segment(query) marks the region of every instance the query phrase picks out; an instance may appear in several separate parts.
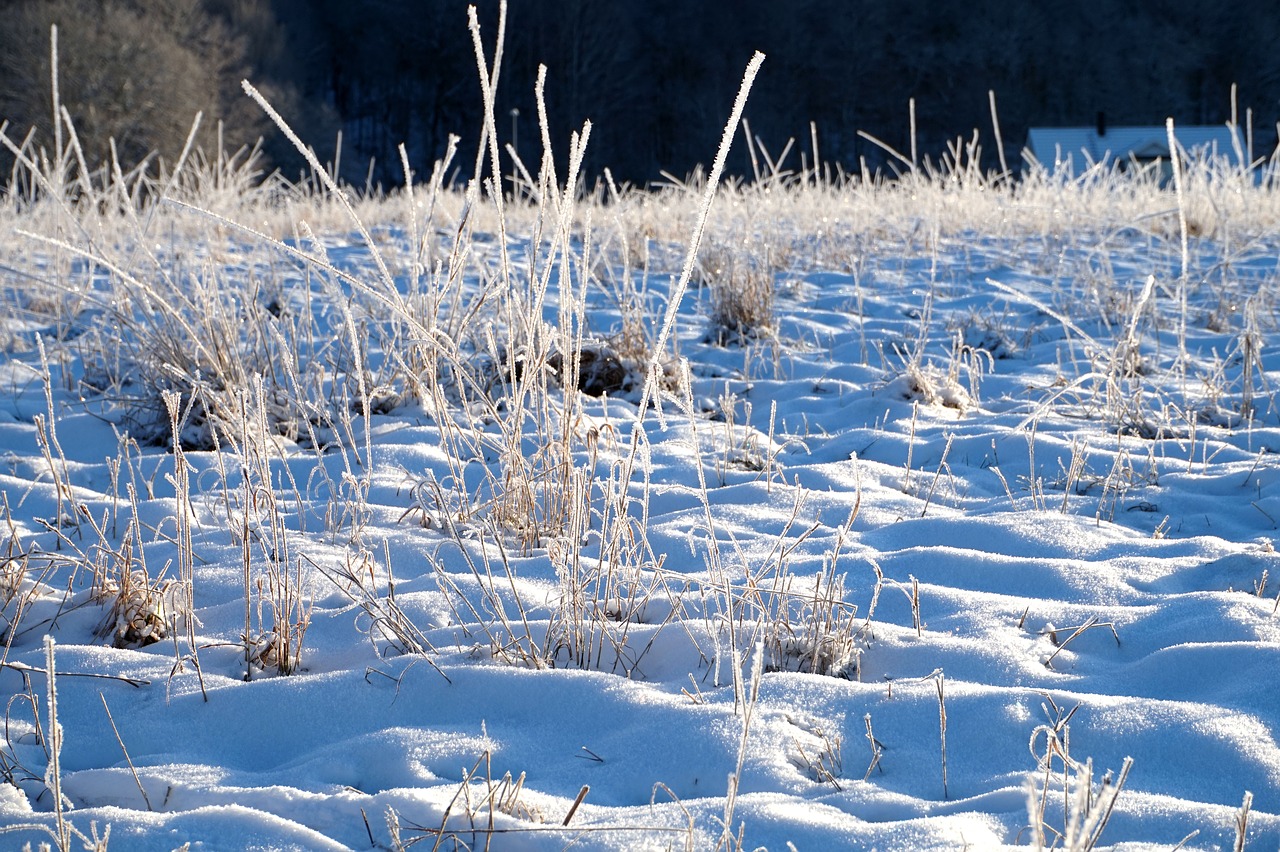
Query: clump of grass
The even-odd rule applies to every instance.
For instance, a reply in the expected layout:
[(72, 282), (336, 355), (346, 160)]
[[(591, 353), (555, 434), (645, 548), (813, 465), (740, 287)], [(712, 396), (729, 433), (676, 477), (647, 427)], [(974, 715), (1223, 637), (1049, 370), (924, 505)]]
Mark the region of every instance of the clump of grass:
[[(142, 647), (171, 637), (178, 624), (191, 620), (188, 596), (178, 580), (166, 576), (166, 568), (153, 577), (147, 563), (136, 489), (130, 483), (126, 510), (130, 513), (122, 537), (115, 544), (115, 531), (119, 516), (119, 506), (112, 521), (112, 511), (104, 509), (101, 517), (95, 517), (84, 504), (75, 500), (70, 484), (63, 484), (75, 522), (48, 527), (54, 533), (57, 550), (65, 552), (65, 557), (49, 564), (45, 574), (30, 589), (31, 595), (39, 592), (54, 566), (71, 566), (73, 574), (83, 567), (92, 572), (90, 600), (106, 606), (106, 612), (95, 633), (98, 638), (109, 638), (116, 648)], [(86, 529), (92, 533), (91, 544), (83, 546), (81, 540)], [(31, 553), (23, 553), (21, 565), (28, 566)], [(68, 584), (65, 594), (69, 598), (75, 586), (74, 582)], [(14, 625), (26, 604), (20, 601)], [(17, 545), (15, 532), (9, 546)], [(117, 478), (120, 463), (117, 458), (115, 469)]]
[(791, 587), (777, 597), (777, 601), (769, 613), (764, 645), (768, 653), (767, 667), (771, 671), (795, 671), (848, 679), (856, 678), (865, 643), (861, 634), (857, 606), (845, 601), (844, 577), (829, 570), (814, 578), (812, 592), (801, 592)]
[(907, 364), (902, 373), (887, 382), (881, 392), (893, 398), (952, 409), (961, 413), (968, 411), (974, 404), (972, 397), (952, 376), (940, 373), (932, 368)]
[[(207, 203), (226, 207), (229, 191), (244, 212), (281, 191), (275, 182), (257, 182), (256, 153), (219, 155), (214, 162), (197, 155), (192, 170), (184, 171), (199, 122), (198, 117), (187, 146), (170, 171), (153, 174), (143, 169), (125, 175), (115, 162), (100, 175), (90, 174), (76, 156), (78, 141), (68, 118), (66, 141), (50, 157), (17, 144), (0, 130), (0, 140), (15, 158), (15, 180), (38, 188), (29, 204), (50, 210), (52, 228), (30, 229), (45, 217), (28, 214), (23, 233), (49, 251), (56, 260), (34, 276), (48, 303), (63, 306), (56, 326), (59, 340), (74, 336), (83, 362), (83, 390), (111, 403), (123, 425), (139, 440), (164, 446), (171, 442), (164, 395), (176, 392), (189, 412), (181, 438), (189, 448), (212, 449), (214, 433), (233, 423), (231, 398), (255, 374), (273, 375), (271, 365), (285, 357), (286, 341), (299, 335), (281, 330), (280, 319), (259, 296), (255, 275), (228, 275), (209, 262), (188, 263), (178, 245), (160, 246), (153, 230), (157, 210), (172, 198), (198, 198)], [(296, 415), (284, 409), (278, 418), (283, 432)], [(105, 239), (104, 233), (126, 234), (130, 239)]]
[(176, 620), (169, 611), (178, 607), (176, 582), (161, 576), (152, 581), (144, 568), (131, 571), (121, 570), (116, 580), (109, 580), (102, 589), (103, 595), (111, 600), (110, 608), (99, 629), (99, 635), (109, 635), (116, 648), (142, 647), (169, 637), (171, 626)]
[[(768, 554), (754, 566), (743, 564), (741, 578), (728, 568), (718, 545), (712, 540), (707, 553), (708, 571), (703, 615), (716, 646), (717, 685), (721, 658), (730, 659), (743, 648), (759, 646), (763, 669), (773, 672), (792, 671), (849, 679), (856, 679), (865, 642), (866, 624), (857, 618), (858, 606), (845, 600), (844, 574), (837, 571), (839, 556), (859, 509), (857, 503), (846, 523), (837, 530), (835, 543), (821, 573), (812, 578), (799, 578), (790, 564), (791, 555), (820, 527), (816, 522), (795, 535), (791, 534), (807, 495), (798, 491), (790, 517)], [(727, 643), (727, 651), (722, 651), (721, 641)], [(703, 511), (711, 513), (707, 503)]]
[[(1081, 762), (1071, 757), (1070, 721), (1080, 706), (1067, 710), (1046, 695), (1046, 704), (1042, 706), (1048, 720), (1033, 730), (1028, 747), (1037, 760), (1037, 769), (1043, 773), (1043, 780), (1038, 794), (1033, 784), (1028, 784), (1028, 811), (1034, 849), (1061, 848), (1075, 852), (1088, 852), (1096, 847), (1110, 818), (1133, 763), (1132, 758), (1126, 757), (1117, 776), (1107, 773), (1095, 787), (1092, 758)], [(1050, 792), (1056, 777), (1061, 786), (1061, 820), (1055, 828), (1049, 821)], [(1043, 752), (1036, 747), (1043, 736)], [(1054, 770), (1055, 759), (1061, 767), (1057, 774)]]
[[(605, 231), (601, 239), (605, 242), (598, 250), (597, 257), (604, 256), (603, 268), (595, 276), (619, 311), (619, 326), (608, 335), (608, 344), (621, 362), (629, 368), (643, 370), (652, 356), (652, 340), (649, 327), (654, 312), (648, 304), (649, 296), (647, 292), (648, 268), (652, 251), (650, 239), (644, 237), (640, 248), (635, 247), (621, 216), (616, 215), (613, 229)], [(631, 203), (632, 193), (623, 198), (614, 193), (615, 204), (624, 205)], [(637, 262), (643, 266), (638, 275), (642, 280), (637, 283)], [(611, 256), (610, 251), (614, 244), (618, 246)]]
[(310, 624), (312, 603), (305, 595), (305, 582), (302, 568), (303, 562), (300, 557), (292, 565), (273, 561), (264, 577), (259, 577), (255, 583), (256, 599), (256, 629), (247, 630), (243, 636), (247, 664), (246, 679), (250, 679), (254, 667), (268, 670), (273, 669), (286, 676), (301, 670), (303, 646), (307, 630)]
[(792, 738), (796, 752), (792, 762), (817, 783), (830, 784), (837, 792), (842, 790), (841, 782), (844, 773), (843, 764), (843, 738), (839, 730), (830, 730), (821, 724), (799, 724), (794, 720), (789, 719), (808, 734), (808, 747), (798, 738)]
[[(294, 479), (285, 450), (270, 430), (264, 382), (257, 376), (251, 387), (238, 394), (239, 429), (227, 439), (232, 442), (227, 451), (217, 456), (223, 487), (222, 503), (227, 526), (240, 547), (244, 597), (244, 629), (240, 638), (245, 650), (245, 680), (251, 679), (255, 668), (274, 669), (283, 675), (292, 673), (300, 668), (304, 636), (310, 622), (311, 605), (307, 597), (301, 559), (292, 557), (293, 532), (286, 521), (283, 485), (288, 484), (297, 510), (295, 525), (298, 534), (307, 531), (307, 515), (298, 483)], [(238, 457), (239, 486), (232, 488), (224, 462), (228, 454)], [(256, 592), (256, 625), (253, 618)]]
[(773, 338), (776, 333), (775, 303), (776, 293), (776, 268), (766, 252), (764, 257), (743, 247), (712, 245), (704, 249), (699, 260), (700, 280), (709, 293), (707, 338), (719, 346), (743, 345), (759, 338)]
[[(470, 770), (466, 770), (455, 794), (445, 808), (438, 827), (432, 829), (406, 823), (392, 810), (387, 813), (387, 821), (393, 840), (392, 849), (404, 849), (420, 840), (434, 838), (436, 848), (449, 841), (472, 848), (483, 838), (484, 846), (488, 847), (495, 836), (506, 832), (497, 822), (500, 815), (525, 823), (540, 824), (545, 822), (542, 812), (521, 799), (526, 775), (522, 772), (516, 779), (508, 772), (498, 779), (493, 778), (492, 753), (486, 749)], [(405, 833), (418, 834), (417, 838), (406, 843), (402, 839)], [(451, 819), (464, 824), (450, 826)]]
[(454, 794), (444, 808), (437, 825), (415, 823), (389, 807), (385, 815), (392, 851), (403, 852), (419, 843), (433, 841), (432, 848), (488, 849), (500, 844), (508, 836), (546, 835), (562, 839), (571, 845), (596, 835), (669, 835), (672, 847), (694, 848), (694, 827), (691, 817), (686, 827), (643, 825), (598, 826), (570, 824), (590, 791), (590, 785), (583, 784), (576, 797), (565, 807), (563, 818), (548, 811), (548, 805), (534, 804), (525, 793), (526, 772), (513, 777), (510, 770), (495, 778), (492, 750), (485, 749), (470, 769), (464, 769), (462, 778)]
[[(638, 361), (624, 362), (623, 357), (608, 344), (601, 341), (584, 341), (577, 351), (566, 356), (558, 351), (552, 352), (547, 359), (547, 366), (557, 375), (575, 378), (575, 384), (566, 389), (570, 391), (575, 390), (597, 398), (606, 394), (616, 397), (629, 395), (639, 383), (640, 375), (637, 368)], [(566, 364), (567, 360), (576, 358), (577, 365)]]
[(33, 604), (46, 590), (55, 570), (63, 565), (63, 560), (50, 558), (40, 553), (39, 548), (24, 540), (13, 519), (7, 493), (0, 494), (0, 507), (5, 525), (3, 553), (0, 557), (0, 641), (3, 645), (0, 655), (0, 667), (4, 664), (17, 637), (24, 617), (30, 610)]

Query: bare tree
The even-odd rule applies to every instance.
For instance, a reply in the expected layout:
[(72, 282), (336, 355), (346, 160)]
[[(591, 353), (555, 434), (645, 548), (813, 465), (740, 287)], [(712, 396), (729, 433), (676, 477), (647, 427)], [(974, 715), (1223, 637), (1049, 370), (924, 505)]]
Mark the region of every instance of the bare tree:
[(209, 14), (198, 0), (25, 0), (10, 7), (0, 32), (0, 117), (17, 127), (36, 127), (38, 146), (51, 144), (53, 115), (50, 67), (50, 27), (58, 26), (60, 101), (72, 118), (91, 168), (104, 164), (109, 158), (110, 140), (114, 139), (123, 167), (132, 167), (154, 153), (175, 158), (185, 141), (196, 113), (204, 111), (209, 129), (226, 113), (225, 78), (244, 50), (217, 18)]

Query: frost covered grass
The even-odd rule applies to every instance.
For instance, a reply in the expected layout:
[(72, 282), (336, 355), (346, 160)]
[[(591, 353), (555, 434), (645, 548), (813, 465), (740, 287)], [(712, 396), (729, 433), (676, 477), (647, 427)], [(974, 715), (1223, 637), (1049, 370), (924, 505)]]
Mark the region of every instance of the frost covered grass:
[[(491, 116), (480, 146), (484, 180), (463, 188), (446, 184), (454, 153), (401, 189), (358, 199), (317, 164), (298, 186), (255, 175), (253, 152), (190, 154), (160, 172), (84, 171), (72, 129), (45, 155), (7, 135), (18, 161), (0, 203), (0, 446), (4, 447), (0, 678), (9, 694), (0, 765), (0, 823), (20, 843), (131, 848), (736, 848), (1267, 847), (1280, 839), (1280, 722), (1271, 689), (1280, 639), (1274, 586), (1280, 416), (1275, 397), (1280, 196), (1274, 162), (1236, 170), (1192, 158), (1169, 189), (1152, 173), (984, 175), (969, 145), (892, 179), (788, 170), (771, 157), (752, 183), (696, 177), (647, 191), (586, 182), (578, 167), (591, 130), (553, 141), (505, 195)], [(484, 55), (475, 35), (486, 104), (501, 60)], [(553, 145), (567, 151), (568, 173), (556, 174)]]

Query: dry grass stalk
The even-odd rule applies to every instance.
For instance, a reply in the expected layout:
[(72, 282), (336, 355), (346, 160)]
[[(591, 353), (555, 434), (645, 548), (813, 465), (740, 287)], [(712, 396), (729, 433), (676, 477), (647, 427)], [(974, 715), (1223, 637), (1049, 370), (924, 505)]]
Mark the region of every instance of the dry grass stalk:
[(1248, 828), (1249, 816), (1253, 800), (1253, 795), (1250, 791), (1246, 791), (1240, 808), (1237, 814), (1234, 825), (1235, 835), (1233, 848), (1234, 852), (1244, 852)]
[(173, 669), (174, 674), (183, 670), (185, 662), (190, 662), (195, 670), (204, 700), (209, 700), (199, 659), (196, 631), (197, 621), (194, 602), (194, 570), (195, 558), (192, 527), (195, 511), (191, 500), (190, 469), (180, 439), (183, 424), (192, 409), (188, 406), (184, 411), (180, 395), (167, 390), (162, 397), (168, 413), (173, 446), (174, 473), (165, 477), (175, 490), (174, 511), (177, 531), (178, 571), (176, 595), (177, 605), (172, 608), (172, 631), (177, 635), (180, 621), (186, 638), (187, 656), (183, 657), (178, 641), (174, 643), (175, 663)]
[(394, 576), (391, 569), (389, 553), (386, 557), (385, 580), (380, 580), (377, 562), (372, 552), (364, 549), (353, 553), (347, 551), (342, 568), (325, 567), (304, 554), (301, 558), (336, 585), (369, 618), (368, 637), (380, 657), (383, 652), (382, 642), (387, 642), (396, 653), (413, 655), (422, 659), (448, 681), (448, 677), (435, 662), (438, 651), (425, 634), (407, 615), (396, 599)]
[(919, 682), (933, 682), (937, 694), (939, 713), (940, 752), (942, 785), (944, 800), (949, 798), (948, 786), (946, 737), (947, 725), (947, 717), (945, 703), (945, 676), (942, 669), (937, 669)]
[[(1043, 630), (1041, 635), (1047, 635), (1053, 644), (1057, 646), (1054, 652), (1043, 663), (1048, 668), (1052, 668), (1052, 660), (1067, 647), (1066, 646), (1089, 629), (1103, 627), (1110, 629), (1118, 647), (1120, 642), (1115, 626), (1112, 622), (1101, 622), (1097, 616), (1092, 616), (1079, 626), (1072, 628), (1056, 628)], [(1064, 639), (1058, 641), (1058, 633), (1070, 629), (1070, 634)]]
[(866, 729), (866, 735), (871, 751), (871, 759), (864, 775), (863, 782), (867, 781), (874, 770), (878, 768), (883, 773), (883, 768), (880, 764), (886, 747), (876, 739), (873, 732), (871, 715), (869, 711), (864, 717)]
[(135, 766), (129, 754), (117, 727), (106, 700), (105, 695), (100, 692), (99, 695), (114, 735), (124, 755), (127, 764), (149, 812), (154, 810), (146, 790), (142, 783)]

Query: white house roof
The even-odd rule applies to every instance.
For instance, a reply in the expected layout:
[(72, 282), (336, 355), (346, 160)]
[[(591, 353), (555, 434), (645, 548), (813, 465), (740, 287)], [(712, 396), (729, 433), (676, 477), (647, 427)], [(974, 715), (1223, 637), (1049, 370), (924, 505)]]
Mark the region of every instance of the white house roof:
[[(1086, 169), (1097, 163), (1134, 158), (1140, 161), (1170, 157), (1166, 128), (1162, 126), (1120, 126), (1107, 128), (1101, 136), (1095, 127), (1054, 127), (1032, 128), (1028, 131), (1027, 153), (1051, 172), (1063, 167), (1071, 171)], [(1214, 126), (1175, 126), (1175, 135), (1179, 145), (1193, 156), (1201, 154), (1226, 158), (1229, 163), (1238, 165), (1237, 143), (1233, 142), (1233, 131), (1228, 125)], [(1240, 150), (1244, 142), (1237, 136)]]

